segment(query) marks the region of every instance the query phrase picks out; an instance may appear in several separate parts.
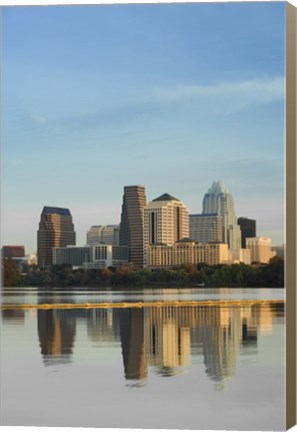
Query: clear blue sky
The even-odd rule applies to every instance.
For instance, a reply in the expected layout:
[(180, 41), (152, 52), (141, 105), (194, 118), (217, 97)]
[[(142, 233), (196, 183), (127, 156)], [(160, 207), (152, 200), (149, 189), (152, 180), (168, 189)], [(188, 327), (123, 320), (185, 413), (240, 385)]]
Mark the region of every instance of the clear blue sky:
[(71, 210), (77, 233), (77, 244), (84, 244), (88, 227), (94, 224), (119, 223), (124, 185), (140, 184), (145, 186), (148, 200), (167, 192), (184, 201), (191, 213), (201, 212), (203, 196), (214, 180), (221, 180), (233, 195), (237, 216), (256, 218), (258, 226), (258, 235), (270, 236), (275, 244), (283, 243), (284, 215), (284, 148), (285, 64), (285, 3), (263, 3), (181, 4), (33, 7), (2, 7), (3, 32), (2, 67), (2, 244), (25, 244), (27, 253), (36, 251), (38, 222), (44, 205), (66, 207)]

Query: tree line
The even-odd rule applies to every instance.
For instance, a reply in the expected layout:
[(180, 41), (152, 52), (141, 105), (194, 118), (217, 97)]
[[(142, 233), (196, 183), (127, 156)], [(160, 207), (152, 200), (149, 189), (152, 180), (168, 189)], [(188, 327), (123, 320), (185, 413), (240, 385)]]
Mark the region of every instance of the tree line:
[(56, 265), (43, 270), (36, 266), (26, 266), (21, 274), (14, 261), (6, 258), (2, 264), (3, 286), (70, 287), (155, 287), (195, 287), (199, 286), (214, 287), (284, 287), (284, 259), (276, 256), (272, 258), (268, 265), (247, 265), (242, 263), (238, 264), (227, 265), (187, 264), (169, 269), (141, 269), (128, 265), (93, 270), (73, 269), (67, 265)]

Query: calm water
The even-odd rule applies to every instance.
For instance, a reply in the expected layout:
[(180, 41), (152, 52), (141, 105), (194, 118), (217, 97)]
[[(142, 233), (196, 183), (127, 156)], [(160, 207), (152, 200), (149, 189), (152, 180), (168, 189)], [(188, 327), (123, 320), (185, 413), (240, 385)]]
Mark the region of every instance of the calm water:
[[(285, 346), (284, 289), (182, 289), (134, 291), (89, 291), (41, 290), (33, 289), (5, 289), (2, 293), (1, 330), (1, 391), (2, 425), (114, 427), (134, 428), (280, 430), (285, 428)], [(77, 304), (75, 308), (59, 309), (53, 305), (62, 303)], [(105, 303), (105, 307), (79, 307), (86, 303)], [(49, 309), (38, 309), (35, 305), (51, 304)], [(200, 302), (189, 306), (182, 303), (190, 300)], [(144, 307), (135, 307), (135, 302), (144, 302)], [(18, 307), (24, 304), (33, 306), (26, 309)], [(7, 304), (14, 306), (10, 309), (4, 308)], [(214, 300), (209, 306), (205, 300)], [(216, 300), (229, 300), (222, 304)], [(232, 301), (241, 300), (241, 305)]]

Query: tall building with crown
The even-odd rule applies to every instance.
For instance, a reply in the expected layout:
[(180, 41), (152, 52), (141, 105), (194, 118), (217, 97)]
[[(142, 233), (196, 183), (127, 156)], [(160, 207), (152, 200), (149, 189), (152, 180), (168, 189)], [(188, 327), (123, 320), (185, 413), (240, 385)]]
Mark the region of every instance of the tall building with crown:
[(144, 186), (124, 186), (124, 192), (121, 216), (119, 240), (120, 246), (129, 246), (129, 262), (139, 267), (143, 267), (143, 226), (144, 208), (146, 204), (146, 196)]
[(166, 193), (152, 201), (144, 208), (144, 248), (148, 245), (159, 244), (171, 245), (180, 240), (189, 236), (189, 221), (188, 210), (184, 203), (178, 199)]
[(215, 213), (222, 216), (223, 232), (223, 242), (227, 243), (230, 250), (239, 250), (241, 247), (241, 232), (237, 220), (235, 213), (233, 196), (231, 194), (225, 187), (222, 182), (219, 181), (215, 182), (214, 180), (211, 187), (208, 191), (204, 196), (203, 201), (203, 209), (202, 213), (205, 214)]
[(53, 264), (53, 247), (65, 247), (69, 245), (75, 245), (76, 239), (76, 234), (75, 232), (71, 214), (69, 209), (45, 206), (42, 211), (37, 234), (37, 253), (38, 265), (44, 267), (49, 266)]

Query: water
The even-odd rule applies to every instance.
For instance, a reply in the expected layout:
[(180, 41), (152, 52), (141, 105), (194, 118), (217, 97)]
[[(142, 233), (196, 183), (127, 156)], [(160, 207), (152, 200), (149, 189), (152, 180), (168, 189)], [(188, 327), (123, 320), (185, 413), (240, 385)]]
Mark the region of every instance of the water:
[[(109, 291), (68, 290), (22, 289), (6, 289), (2, 292), (1, 339), (1, 391), (2, 425), (55, 426), (194, 429), (280, 430), (285, 428), (285, 343), (284, 289), (180, 289), (125, 291)], [(67, 304), (67, 308), (58, 308), (62, 304)], [(46, 303), (48, 308), (38, 308)]]

